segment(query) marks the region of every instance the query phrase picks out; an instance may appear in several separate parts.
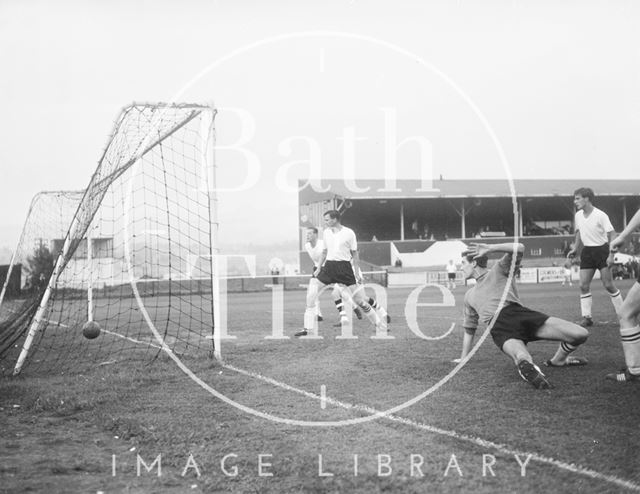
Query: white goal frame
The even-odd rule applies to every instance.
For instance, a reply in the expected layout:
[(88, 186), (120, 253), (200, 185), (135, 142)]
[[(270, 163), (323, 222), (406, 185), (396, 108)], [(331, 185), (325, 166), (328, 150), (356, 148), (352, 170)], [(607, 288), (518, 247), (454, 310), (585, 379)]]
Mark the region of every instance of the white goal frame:
[[(210, 246), (212, 267), (211, 272), (213, 307), (213, 337), (214, 347), (213, 352), (214, 358), (221, 360), (220, 317), (220, 284), (216, 264), (216, 259), (219, 253), (218, 242), (218, 205), (216, 176), (218, 171), (215, 159), (215, 129), (214, 122), (217, 111), (213, 105), (151, 103), (134, 103), (123, 108), (121, 115), (130, 108), (136, 106), (147, 106), (157, 108), (188, 108), (199, 109), (202, 116), (200, 134), (200, 153), (202, 180), (209, 198)], [(71, 223), (62, 248), (57, 257), (55, 265), (35, 315), (29, 327), (27, 334), (13, 371), (13, 375), (19, 375), (29, 353), (32, 343), (42, 324), (52, 292), (55, 288), (56, 281), (64, 267), (64, 260), (68, 257), (71, 241), (71, 234), (80, 222), (80, 205)], [(170, 132), (163, 135), (153, 135), (153, 132), (149, 132), (138, 153), (117, 170), (118, 175), (135, 165), (142, 157), (177, 131), (194, 117), (192, 116), (172, 128)], [(108, 143), (111, 143), (118, 130), (120, 120), (116, 120)], [(136, 281), (132, 276), (130, 281), (135, 294), (137, 292)], [(109, 146), (107, 146), (99, 162), (98, 169), (102, 162)], [(144, 310), (141, 299), (136, 297), (140, 308)], [(88, 315), (91, 320), (91, 308), (89, 304)], [(91, 289), (89, 289), (88, 297), (91, 304)]]

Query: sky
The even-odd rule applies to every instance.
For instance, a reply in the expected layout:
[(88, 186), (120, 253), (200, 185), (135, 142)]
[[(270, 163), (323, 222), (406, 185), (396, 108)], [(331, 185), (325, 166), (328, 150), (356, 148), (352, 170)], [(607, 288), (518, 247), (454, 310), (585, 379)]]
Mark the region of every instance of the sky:
[(298, 245), (296, 179), (321, 178), (447, 178), (550, 178), (573, 179), (640, 179), (640, 4), (632, 1), (390, 1), (386, 0), (272, 1), (20, 1), (0, 0), (0, 184), (0, 248), (13, 248), (32, 197), (41, 190), (76, 190), (85, 188), (98, 162), (120, 109), (133, 101), (176, 101), (213, 103), (218, 110), (216, 158), (219, 168), (221, 236), (223, 245)]

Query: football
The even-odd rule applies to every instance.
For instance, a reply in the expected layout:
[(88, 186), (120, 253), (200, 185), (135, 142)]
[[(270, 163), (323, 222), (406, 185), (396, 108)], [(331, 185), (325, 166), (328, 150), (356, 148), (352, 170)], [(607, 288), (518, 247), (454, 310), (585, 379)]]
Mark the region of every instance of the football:
[(87, 321), (83, 326), (82, 331), (85, 338), (90, 339), (94, 339), (100, 335), (101, 330), (99, 324), (93, 321)]

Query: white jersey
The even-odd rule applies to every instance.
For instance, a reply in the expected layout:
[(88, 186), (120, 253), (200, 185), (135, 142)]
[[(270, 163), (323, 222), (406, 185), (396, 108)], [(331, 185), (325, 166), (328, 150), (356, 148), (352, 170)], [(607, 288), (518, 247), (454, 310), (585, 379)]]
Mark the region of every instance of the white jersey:
[(446, 269), (447, 273), (456, 273), (457, 271), (457, 267), (454, 262), (453, 264), (447, 264)]
[(585, 217), (583, 210), (578, 211), (575, 216), (575, 229), (579, 231), (582, 244), (589, 247), (600, 246), (608, 242), (608, 233), (614, 230), (607, 214), (601, 210), (595, 207), (588, 217)]
[(314, 265), (314, 267), (318, 267), (321, 260), (324, 247), (324, 243), (322, 240), (318, 239), (315, 246), (311, 246), (310, 242), (306, 242), (304, 247), (306, 251), (311, 259)]
[(325, 244), (327, 251), (327, 256), (326, 260), (331, 261), (351, 261), (352, 257), (351, 251), (357, 251), (357, 243), (355, 233), (349, 227), (342, 226), (338, 231), (333, 232), (331, 228), (326, 228), (323, 233), (324, 244)]

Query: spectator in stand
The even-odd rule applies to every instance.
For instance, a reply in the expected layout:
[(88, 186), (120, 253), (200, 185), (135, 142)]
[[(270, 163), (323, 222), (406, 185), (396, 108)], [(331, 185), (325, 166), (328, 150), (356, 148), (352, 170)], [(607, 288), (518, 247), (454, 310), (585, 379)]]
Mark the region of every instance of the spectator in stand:
[(425, 240), (429, 239), (429, 236), (433, 234), (431, 234), (429, 225), (426, 222), (423, 228), (423, 233), (421, 238)]
[(418, 220), (416, 219), (412, 222), (411, 227), (411, 229), (416, 238), (420, 238), (420, 236), (418, 230)]

